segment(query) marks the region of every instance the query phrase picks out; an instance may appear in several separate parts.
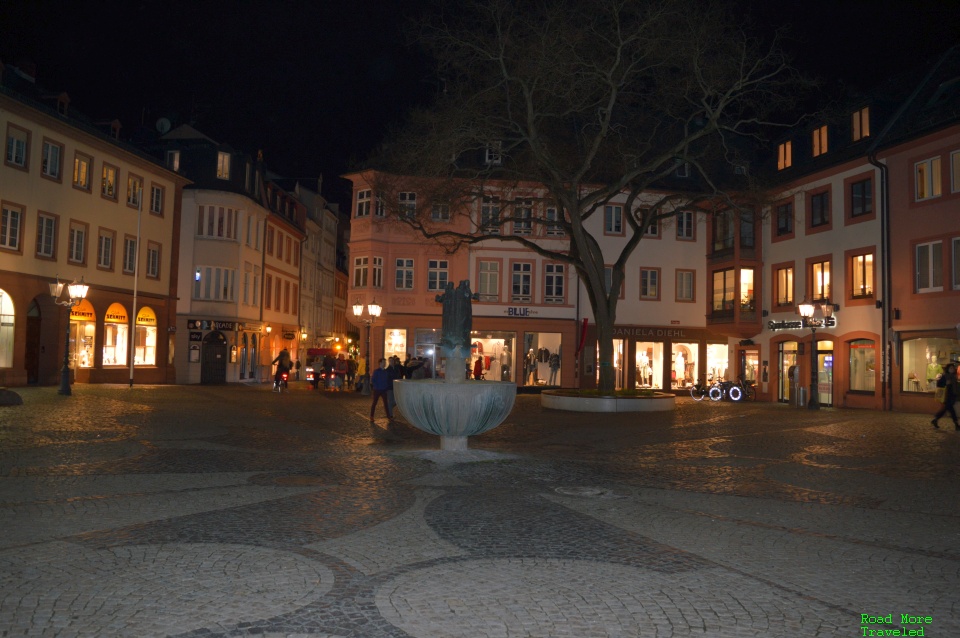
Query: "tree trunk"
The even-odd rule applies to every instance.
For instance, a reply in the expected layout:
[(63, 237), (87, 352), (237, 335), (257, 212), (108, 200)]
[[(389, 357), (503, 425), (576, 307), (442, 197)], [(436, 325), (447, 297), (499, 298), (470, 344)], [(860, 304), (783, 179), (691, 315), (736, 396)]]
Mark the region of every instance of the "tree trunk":
[(601, 394), (613, 394), (616, 389), (616, 371), (614, 364), (613, 331), (615, 314), (614, 316), (604, 304), (596, 304), (600, 307), (594, 308), (599, 352), (598, 362), (599, 378), (598, 389)]

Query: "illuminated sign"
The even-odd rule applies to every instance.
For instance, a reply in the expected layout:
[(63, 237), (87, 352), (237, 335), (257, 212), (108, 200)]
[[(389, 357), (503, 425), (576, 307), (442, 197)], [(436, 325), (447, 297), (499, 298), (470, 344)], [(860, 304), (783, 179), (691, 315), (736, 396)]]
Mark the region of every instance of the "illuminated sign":
[(804, 320), (786, 321), (768, 321), (768, 327), (771, 331), (792, 330), (798, 330), (806, 328), (834, 328), (837, 324), (836, 317), (829, 317), (819, 325), (805, 325)]

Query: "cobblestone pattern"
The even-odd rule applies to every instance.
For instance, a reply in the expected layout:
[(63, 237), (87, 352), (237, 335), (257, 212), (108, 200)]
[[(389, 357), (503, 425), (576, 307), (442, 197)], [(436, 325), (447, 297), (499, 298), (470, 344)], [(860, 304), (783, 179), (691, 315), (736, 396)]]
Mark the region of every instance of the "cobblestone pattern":
[(54, 388), (23, 389), (24, 405), (0, 410), (0, 636), (257, 636), (266, 638), (596, 636), (861, 636), (860, 613), (932, 615), (926, 636), (960, 636), (960, 434), (930, 429), (928, 416), (835, 410), (812, 412), (773, 405), (679, 402), (676, 412), (644, 415), (579, 415), (542, 410), (535, 396), (521, 396), (505, 425), (472, 440), (470, 455), (438, 457), (438, 440), (398, 421), (369, 423), (367, 399), (354, 393), (313, 393), (297, 383), (288, 394), (274, 395), (267, 386), (171, 387), (76, 386), (72, 397), (57, 396)]

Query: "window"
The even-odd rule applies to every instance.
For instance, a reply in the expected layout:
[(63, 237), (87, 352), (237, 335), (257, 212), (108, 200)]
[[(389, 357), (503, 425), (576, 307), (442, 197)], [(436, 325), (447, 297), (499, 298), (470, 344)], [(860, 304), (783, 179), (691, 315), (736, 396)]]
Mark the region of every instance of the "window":
[(854, 112), (852, 116), (852, 138), (854, 142), (870, 136), (870, 126), (869, 107), (866, 107)]
[[(644, 237), (660, 237), (660, 220), (654, 217), (646, 227), (644, 233)], [(648, 215), (647, 211), (640, 211), (640, 218), (642, 219)]]
[(955, 151), (951, 153), (951, 182), (952, 192), (960, 192), (960, 151)]
[(829, 223), (829, 191), (814, 194), (810, 196), (810, 221), (811, 227), (818, 227)]
[(86, 263), (86, 245), (87, 225), (77, 222), (71, 222), (69, 230), (68, 261), (73, 263), (82, 264)]
[(679, 211), (676, 216), (676, 233), (677, 239), (684, 240), (694, 240), (694, 219), (692, 211)]
[(450, 205), (447, 203), (432, 203), (431, 218), (434, 221), (450, 221)]
[(272, 226), (268, 226), (266, 230), (265, 244), (265, 249), (267, 254), (273, 254), (274, 250), (274, 229)]
[(157, 185), (151, 185), (150, 212), (155, 214), (162, 215), (163, 211), (164, 193), (164, 188)]
[(623, 234), (623, 211), (622, 206), (616, 205), (608, 205), (604, 207), (604, 230), (605, 234)]
[(953, 276), (952, 286), (954, 290), (960, 290), (960, 238), (953, 238), (952, 242)]
[(742, 210), (739, 215), (740, 245), (743, 248), (753, 248), (755, 245), (755, 216), (753, 210)]
[(217, 170), (216, 175), (218, 179), (229, 180), (230, 178), (230, 166), (231, 158), (229, 153), (225, 152), (218, 152), (217, 161)]
[(363, 288), (367, 287), (368, 283), (369, 261), (369, 257), (355, 257), (354, 262), (354, 267), (353, 288)]
[[(613, 278), (614, 270), (612, 266), (605, 266), (604, 271), (604, 292), (609, 295), (612, 289), (613, 283)], [(619, 293), (619, 299), (624, 297), (625, 282), (622, 278)]]
[(640, 273), (640, 299), (654, 300), (659, 299), (659, 269), (647, 269), (641, 268)]
[(852, 287), (851, 296), (854, 298), (859, 298), (872, 297), (874, 293), (874, 254), (853, 255), (850, 262)]
[(776, 269), (776, 277), (775, 281), (776, 289), (775, 304), (778, 306), (792, 306), (794, 302), (794, 268), (791, 266)]
[(90, 169), (92, 162), (92, 158), (86, 155), (77, 152), (75, 155), (73, 177), (73, 185), (77, 188), (88, 191), (91, 189)]
[(375, 288), (382, 288), (383, 276), (383, 257), (372, 257), (372, 276), (373, 274), (372, 285)]
[(713, 295), (712, 308), (715, 314), (724, 314), (729, 313), (731, 316), (733, 312), (734, 296), (734, 285), (735, 273), (733, 269), (728, 269), (724, 270), (713, 272)]
[(827, 126), (823, 125), (815, 129), (812, 133), (812, 151), (813, 157), (817, 157), (828, 152), (828, 137)]
[(754, 275), (754, 270), (749, 268), (744, 268), (739, 270), (740, 278), (740, 306), (741, 312), (754, 312), (756, 308), (755, 300)]
[(6, 151), (5, 159), (7, 164), (20, 168), (26, 169), (28, 165), (28, 154), (30, 133), (24, 129), (8, 124)]
[(428, 291), (442, 291), (446, 286), (448, 278), (448, 260), (428, 260), (428, 283), (427, 287)]
[(811, 297), (813, 301), (823, 301), (829, 299), (831, 295), (831, 265), (830, 261), (821, 261), (819, 262), (813, 262), (810, 267), (810, 283)]
[(396, 261), (396, 267), (395, 286), (397, 290), (412, 290), (414, 286), (414, 259), (398, 258)]
[(915, 164), (915, 200), (918, 201), (939, 197), (941, 192), (940, 157), (935, 157)]
[(547, 236), (560, 236), (564, 234), (564, 230), (559, 215), (558, 207), (548, 207), (545, 209), (546, 233)]
[(512, 266), (511, 301), (522, 303), (530, 302), (532, 299), (532, 264), (529, 262), (515, 262)]
[[(160, 244), (154, 242), (148, 241), (146, 256), (146, 277), (157, 279), (160, 277)], [(228, 299), (233, 300), (232, 290)], [(231, 279), (230, 286), (234, 285)], [(223, 299), (227, 298), (225, 293)]]
[(376, 196), (374, 211), (374, 215), (378, 217), (385, 217), (386, 213), (386, 208), (382, 194), (378, 193)]
[(734, 245), (734, 234), (735, 230), (734, 215), (734, 211), (730, 210), (726, 210), (715, 214), (713, 218), (713, 248), (714, 252), (732, 250)]
[(127, 186), (127, 204), (134, 207), (139, 207), (142, 193), (142, 179), (134, 175), (128, 175)]
[(415, 192), (401, 192), (399, 195), (399, 212), (402, 217), (413, 218), (416, 214), (416, 206), (417, 196)]
[(24, 213), (22, 209), (3, 204), (0, 214), (0, 248), (15, 251), (20, 251), (21, 247), (20, 236)]
[(689, 270), (676, 270), (676, 292), (675, 299), (679, 302), (693, 302), (695, 298), (694, 281), (695, 271)]
[(179, 171), (180, 165), (180, 150), (168, 150), (166, 153), (166, 164), (169, 169), (175, 172)]
[(61, 177), (61, 159), (63, 151), (63, 146), (48, 140), (44, 140), (42, 150), (42, 174), (47, 177), (59, 181)]
[[(273, 279), (270, 274), (265, 275), (264, 288), (264, 307), (270, 309), (272, 306), (273, 284)], [(200, 272), (198, 268), (197, 275), (198, 281), (200, 277)]]
[(356, 198), (356, 211), (355, 216), (358, 218), (370, 216), (371, 202), (372, 191), (368, 189), (364, 190), (358, 190)]
[(500, 201), (498, 197), (488, 196), (483, 196), (480, 215), (480, 230), (489, 235), (500, 235)]
[(479, 287), (478, 292), (480, 301), (493, 302), (499, 301), (499, 286), (500, 262), (496, 261), (480, 261), (478, 266), (479, 280)]
[[(235, 240), (239, 232), (239, 210), (228, 208), (202, 205), (198, 207), (197, 235), (206, 238), (228, 239)], [(268, 245), (272, 247), (273, 239), (273, 227), (268, 229)], [(283, 245), (281, 240), (277, 245)], [(278, 248), (278, 258), (281, 256)]]
[(132, 274), (135, 272), (136, 262), (137, 243), (135, 238), (129, 236), (124, 238), (123, 263), (123, 272), (127, 274)]
[[(228, 301), (234, 301), (234, 287), (237, 270), (225, 268), (208, 266), (196, 266), (193, 298), (201, 300)], [(267, 301), (267, 307), (271, 307)]]
[(783, 170), (792, 166), (792, 141), (786, 141), (778, 145), (778, 170)]
[(56, 226), (57, 218), (52, 215), (41, 213), (38, 216), (37, 240), (36, 253), (37, 257), (51, 258), (55, 258), (56, 238)]
[(565, 268), (563, 264), (549, 264), (544, 264), (544, 303), (551, 304), (561, 304), (565, 302), (565, 291), (564, 282)]
[(689, 163), (680, 161), (678, 160), (677, 166), (674, 172), (674, 176), (681, 178), (686, 178), (690, 177), (690, 167)]
[(484, 161), (486, 165), (502, 165), (502, 141), (496, 141), (486, 146), (485, 151)]
[(529, 235), (532, 231), (532, 213), (533, 199), (517, 199), (515, 202), (514, 212), (513, 233), (516, 235)]
[(794, 231), (794, 223), (793, 202), (787, 202), (776, 206), (776, 236), (792, 235)]
[(115, 200), (117, 197), (117, 186), (118, 168), (104, 163), (102, 171), (101, 195), (104, 197)]
[(115, 233), (101, 228), (98, 235), (97, 264), (98, 268), (109, 270), (113, 270), (113, 254)]
[(915, 270), (916, 276), (916, 292), (920, 293), (942, 291), (942, 242), (937, 241), (917, 245), (915, 250), (916, 266)]
[(872, 179), (866, 179), (851, 183), (851, 217), (856, 217), (869, 214), (873, 212), (872, 203)]

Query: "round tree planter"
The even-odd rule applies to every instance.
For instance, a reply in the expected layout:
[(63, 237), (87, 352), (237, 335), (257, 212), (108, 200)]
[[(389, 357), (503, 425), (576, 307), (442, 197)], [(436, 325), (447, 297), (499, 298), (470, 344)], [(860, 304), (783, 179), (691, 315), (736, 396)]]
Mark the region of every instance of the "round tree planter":
[(546, 408), (569, 411), (582, 412), (639, 412), (670, 411), (675, 408), (675, 396), (667, 393), (656, 393), (651, 396), (597, 396), (581, 395), (561, 390), (546, 390), (541, 393), (541, 405)]

